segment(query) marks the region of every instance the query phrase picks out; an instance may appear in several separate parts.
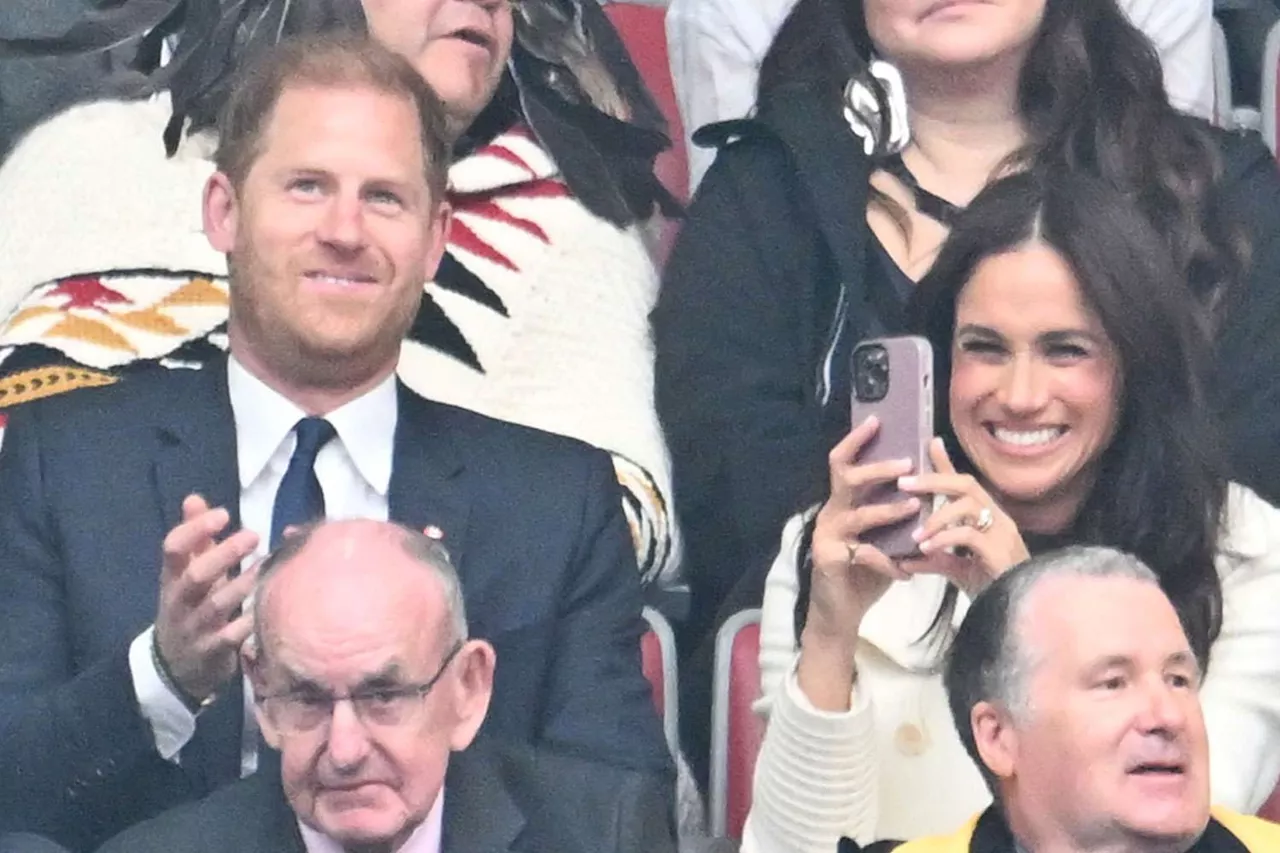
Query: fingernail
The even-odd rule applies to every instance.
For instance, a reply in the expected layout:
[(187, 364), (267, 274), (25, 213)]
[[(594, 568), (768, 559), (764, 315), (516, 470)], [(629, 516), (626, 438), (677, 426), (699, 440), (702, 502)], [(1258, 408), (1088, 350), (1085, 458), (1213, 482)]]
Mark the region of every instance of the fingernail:
[(907, 500), (906, 503), (909, 510), (914, 511), (920, 509), (920, 499), (913, 497)]
[(926, 540), (919, 543), (918, 547), (921, 552), (925, 554), (929, 553), (933, 548), (933, 544), (931, 540)]
[(917, 527), (912, 531), (911, 536), (914, 541), (920, 542), (924, 535), (923, 527)]
[(918, 481), (916, 476), (903, 476), (898, 479), (898, 484), (899, 488), (906, 489), (912, 488), (916, 486)]

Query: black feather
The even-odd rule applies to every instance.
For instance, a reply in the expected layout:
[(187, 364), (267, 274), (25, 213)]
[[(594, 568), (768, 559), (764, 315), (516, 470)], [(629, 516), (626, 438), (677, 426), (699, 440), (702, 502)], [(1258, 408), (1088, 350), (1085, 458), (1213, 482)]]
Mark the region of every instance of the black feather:
[(234, 74), (282, 39), (294, 36), (339, 31), (367, 32), (360, 4), (351, 0), (186, 0), (187, 14), (173, 59), (154, 75), (155, 88), (170, 90), (174, 112), (166, 132), (166, 148), (172, 155), (184, 129), (189, 133), (212, 127), (233, 83)]
[(461, 263), (448, 251), (443, 256), (434, 280), (438, 286), (471, 300), (494, 311), (504, 317), (510, 316), (500, 296), (494, 291), (479, 277)]
[(483, 374), (484, 370), (476, 353), (458, 327), (428, 294), (424, 293), (420, 305), (419, 310), (408, 333), (408, 338), (440, 352)]
[[(516, 8), (516, 40), (509, 65), (524, 117), (560, 167), (572, 191), (591, 212), (621, 227), (650, 218), (656, 208), (668, 216), (680, 216), (681, 207), (654, 175), (654, 163), (659, 153), (670, 145), (663, 116), (640, 77), (612, 23), (594, 0), (523, 0)], [(611, 115), (607, 104), (594, 103), (588, 91), (609, 90), (624, 103), (623, 116)], [(608, 76), (608, 87), (595, 81), (584, 88), (577, 75), (586, 73)], [(588, 63), (582, 60), (583, 53), (591, 54)]]

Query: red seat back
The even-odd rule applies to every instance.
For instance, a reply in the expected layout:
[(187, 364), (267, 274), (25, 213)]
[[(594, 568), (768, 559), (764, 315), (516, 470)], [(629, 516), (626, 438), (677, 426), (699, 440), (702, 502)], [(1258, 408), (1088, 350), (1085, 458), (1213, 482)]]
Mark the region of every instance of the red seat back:
[(649, 681), (656, 710), (662, 720), (665, 738), (674, 756), (678, 743), (678, 709), (677, 664), (674, 634), (670, 624), (662, 614), (655, 609), (646, 607), (643, 613), (649, 628), (641, 637), (641, 657), (644, 676)]
[(649, 629), (643, 634), (641, 643), (642, 663), (645, 678), (649, 681), (652, 691), (655, 710), (662, 716), (664, 708), (663, 704), (666, 687), (664, 682), (662, 666), (664, 661), (660, 642), (657, 635), (653, 630)]
[(713, 835), (739, 839), (751, 805), (752, 787), (756, 760), (764, 735), (765, 723), (752, 709), (752, 705), (759, 696), (759, 609), (741, 611), (727, 621), (717, 636), (713, 703), (711, 783), (711, 829)]

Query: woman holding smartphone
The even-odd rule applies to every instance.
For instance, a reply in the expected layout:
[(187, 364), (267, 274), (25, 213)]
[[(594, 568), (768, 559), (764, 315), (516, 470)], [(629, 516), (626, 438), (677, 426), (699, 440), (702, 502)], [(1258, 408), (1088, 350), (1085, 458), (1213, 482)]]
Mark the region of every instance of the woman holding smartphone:
[[(838, 838), (906, 838), (952, 829), (989, 801), (988, 791), (951, 725), (938, 665), (972, 595), (1031, 553), (1068, 544), (1103, 544), (1133, 553), (1157, 571), (1207, 675), (1201, 693), (1211, 749), (1213, 801), (1243, 811), (1257, 810), (1280, 775), (1280, 548), (1280, 511), (1224, 475), (1205, 384), (1210, 347), (1207, 312), (1186, 297), (1186, 283), (1143, 213), (1094, 178), (1061, 175), (1046, 182), (1025, 173), (994, 184), (959, 218), (939, 257), (914, 294), (910, 323), (934, 348), (938, 436), (929, 443), (933, 472), (917, 472), (905, 461), (860, 462), (860, 453), (882, 425), (871, 419), (857, 424), (829, 455), (830, 495), (820, 508), (793, 519), (766, 583), (761, 641), (762, 685), (770, 722), (759, 760), (743, 851), (833, 850)], [(912, 533), (918, 552), (894, 558), (876, 547), (877, 531), (938, 505)], [(902, 498), (886, 504), (868, 501), (868, 494), (887, 483), (897, 485)]]
[(1274, 160), (1257, 136), (1222, 132), (1169, 106), (1154, 49), (1112, 0), (1001, 0), (943, 3), (932, 0), (799, 0), (762, 62), (756, 115), (703, 134), (721, 148), (698, 193), (669, 261), (655, 314), (657, 400), (673, 459), (676, 507), (682, 520), (686, 574), (695, 594), (695, 621), (758, 603), (765, 571), (786, 517), (824, 496), (826, 455), (848, 430), (850, 351), (857, 340), (904, 332), (903, 306), (915, 283), (926, 273), (958, 212), (993, 178), (1028, 168), (1094, 174), (1132, 194), (1161, 237), (1191, 295), (1220, 314), (1212, 403), (1223, 416), (1232, 474), (1272, 500), (1280, 498), (1280, 336), (1280, 186)]

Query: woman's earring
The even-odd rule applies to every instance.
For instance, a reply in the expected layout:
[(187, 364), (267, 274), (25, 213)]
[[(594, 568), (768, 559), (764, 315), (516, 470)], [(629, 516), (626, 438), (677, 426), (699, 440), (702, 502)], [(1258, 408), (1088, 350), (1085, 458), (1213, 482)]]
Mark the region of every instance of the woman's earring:
[(882, 85), (889, 108), (889, 137), (882, 146), (878, 137), (881, 125), (880, 106), (873, 87), (858, 76), (851, 78), (844, 89), (844, 116), (853, 133), (863, 140), (864, 153), (869, 157), (881, 147), (886, 154), (894, 154), (905, 148), (910, 139), (905, 88), (900, 72), (890, 63), (877, 59), (868, 64), (868, 73)]

